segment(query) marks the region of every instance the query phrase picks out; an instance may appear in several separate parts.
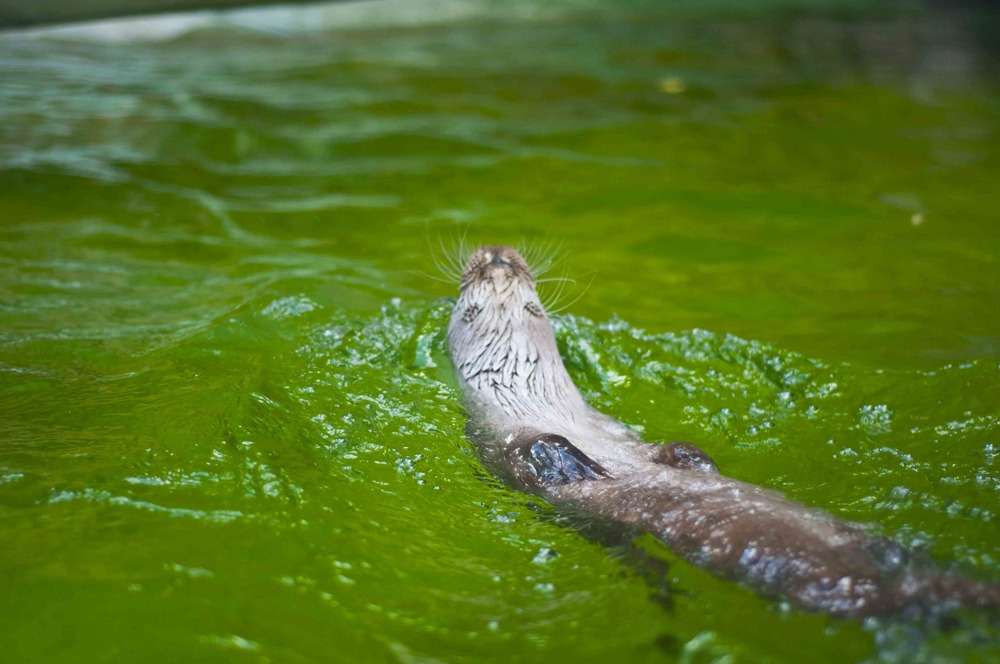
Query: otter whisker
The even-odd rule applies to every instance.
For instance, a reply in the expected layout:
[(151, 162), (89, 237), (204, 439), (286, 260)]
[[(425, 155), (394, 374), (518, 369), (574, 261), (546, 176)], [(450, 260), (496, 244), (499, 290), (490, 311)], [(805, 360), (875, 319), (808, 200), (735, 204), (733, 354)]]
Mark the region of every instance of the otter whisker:
[(542, 304), (546, 311), (552, 311), (560, 301), (562, 297), (565, 285), (569, 279), (564, 273), (564, 277), (558, 280), (555, 290), (545, 296)]
[(442, 239), (442, 250), (449, 265), (461, 271), (463, 261), (457, 246), (458, 239), (454, 237), (449, 237), (449, 245), (445, 246)]
[(592, 275), (586, 286), (581, 291), (578, 295), (568, 302), (557, 308), (549, 309), (548, 311), (550, 315), (558, 314), (567, 309), (574, 304), (585, 295), (587, 291), (593, 282), (594, 276)]
[(453, 259), (449, 256), (449, 252), (444, 245), (444, 241), (439, 233), (437, 237), (437, 243), (441, 253), (436, 252), (432, 241), (428, 222), (426, 225), (426, 235), (427, 243), (431, 260), (437, 269), (446, 279), (441, 279), (425, 273), (418, 273), (424, 276), (440, 281), (445, 281), (449, 283), (453, 283), (460, 278), (463, 270), (461, 265), (456, 265)]
[[(431, 245), (431, 258), (438, 270), (443, 274), (452, 277), (455, 281), (459, 280), (464, 271), (464, 258), (462, 252), (458, 246), (458, 241), (453, 235), (446, 245), (446, 238), (439, 234), (437, 238), (438, 252)], [(428, 237), (428, 245), (432, 244)]]
[(548, 241), (547, 243), (526, 246), (525, 251), (521, 252), (533, 276), (537, 277), (548, 272), (557, 263), (561, 260), (559, 253), (562, 247), (562, 242)]
[(455, 259), (444, 245), (443, 239), (439, 238), (439, 244), (441, 248), (444, 264), (444, 266), (435, 259), (435, 262), (443, 273), (460, 277), (462, 272), (462, 266), (456, 263)]
[(460, 272), (464, 271), (464, 266), (471, 253), (466, 246), (466, 240), (470, 225), (466, 225), (458, 239), (457, 246), (454, 247), (453, 260), (459, 267)]
[(535, 262), (538, 256), (540, 245), (534, 244), (528, 244), (526, 239), (522, 238), (521, 245), (524, 249), (519, 251), (527, 264), (528, 264), (534, 274)]
[(459, 278), (457, 270), (442, 263), (438, 257), (431, 251), (431, 259), (438, 271), (448, 279), (439, 279), (451, 283), (452, 283)]
[(450, 277), (445, 277), (437, 276), (430, 274), (426, 272), (417, 270), (418, 271), (413, 271), (413, 274), (436, 281), (450, 284), (454, 284), (456, 278)]
[(546, 296), (542, 304), (544, 309), (549, 312), (554, 310), (560, 302), (564, 294), (565, 284), (576, 284), (577, 280), (569, 277), (551, 277), (539, 280), (536, 280), (536, 284), (550, 283), (555, 282), (557, 285), (554, 291)]

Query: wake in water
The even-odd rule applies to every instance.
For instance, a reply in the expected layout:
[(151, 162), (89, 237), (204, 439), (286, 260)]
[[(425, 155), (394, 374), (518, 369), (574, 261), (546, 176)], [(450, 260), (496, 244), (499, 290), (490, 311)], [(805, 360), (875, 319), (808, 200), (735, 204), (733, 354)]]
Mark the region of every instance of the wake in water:
[(690, 443), (648, 444), (620, 422), (588, 406), (565, 370), (548, 317), (535, 291), (535, 281), (527, 262), (511, 247), (484, 246), (472, 252), (460, 277), (460, 290), (448, 331), (450, 353), (469, 414), (469, 433), (487, 465), (518, 488), (541, 495), (558, 505), (650, 531), (679, 555), (721, 577), (738, 580), (769, 596), (783, 597), (804, 608), (857, 617), (910, 611), (945, 612), (965, 606), (1000, 607), (1000, 585), (912, 569), (905, 548), (888, 538), (868, 535), (863, 528), (794, 502), (770, 490), (721, 475), (707, 455)]

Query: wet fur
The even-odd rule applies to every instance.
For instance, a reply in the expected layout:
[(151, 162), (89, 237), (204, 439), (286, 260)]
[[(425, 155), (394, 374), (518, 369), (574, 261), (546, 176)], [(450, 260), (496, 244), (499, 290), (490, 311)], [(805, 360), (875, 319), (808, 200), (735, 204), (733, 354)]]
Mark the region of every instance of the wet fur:
[(649, 531), (686, 559), (722, 577), (739, 580), (770, 596), (783, 597), (802, 607), (848, 616), (885, 615), (911, 606), (946, 610), (966, 605), (1000, 607), (1000, 586), (944, 575), (912, 572), (906, 549), (890, 539), (866, 534), (861, 527), (789, 500), (775, 492), (721, 475), (704, 452), (689, 443), (648, 444), (619, 422), (587, 405), (564, 368), (547, 315), (539, 300), (531, 271), (518, 252), (506, 246), (485, 246), (474, 251), (466, 263), (448, 333), (450, 352), (469, 415), (468, 432), (488, 466), (516, 487), (542, 495), (554, 504)]

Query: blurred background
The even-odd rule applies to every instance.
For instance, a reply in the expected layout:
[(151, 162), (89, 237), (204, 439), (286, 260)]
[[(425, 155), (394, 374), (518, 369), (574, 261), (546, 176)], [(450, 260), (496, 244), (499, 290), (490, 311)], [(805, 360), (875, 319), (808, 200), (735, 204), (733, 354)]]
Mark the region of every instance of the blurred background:
[(186, 3), (0, 3), (0, 538), (0, 649), (21, 661), (342, 661), (823, 661), (998, 657), (996, 624), (969, 614), (950, 632), (891, 621), (857, 624), (802, 613), (691, 568), (655, 543), (639, 540), (659, 572), (582, 537), (544, 507), (489, 480), (468, 445), (442, 334), (457, 287), (434, 263), (461, 259), (459, 244), (506, 243), (556, 254), (555, 274), (577, 280), (556, 293), (555, 329), (569, 369), (590, 401), (656, 440), (694, 440), (732, 474), (872, 526), (971, 576), (999, 578), (1000, 308), (998, 13), (988, 3), (773, 0), (762, 2), (379, 0), (220, 9), (114, 18), (115, 12), (187, 8)]

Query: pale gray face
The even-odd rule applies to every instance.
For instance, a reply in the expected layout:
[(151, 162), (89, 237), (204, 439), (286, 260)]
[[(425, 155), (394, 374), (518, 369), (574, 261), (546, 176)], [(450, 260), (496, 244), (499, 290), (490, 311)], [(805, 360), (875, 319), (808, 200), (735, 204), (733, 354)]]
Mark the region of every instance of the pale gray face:
[(448, 333), (451, 356), (460, 376), (474, 389), (482, 389), (490, 391), (520, 389), (520, 394), (527, 396), (533, 392), (525, 383), (538, 379), (539, 362), (547, 368), (561, 364), (551, 328), (535, 289), (535, 281), (526, 262), (514, 249), (503, 246), (483, 246), (473, 252), (466, 264), (461, 281), (461, 292), (452, 315)]
[(453, 317), (453, 326), (456, 318), (480, 331), (500, 330), (505, 324), (531, 318), (545, 318), (545, 313), (535, 289), (535, 282), (528, 265), (515, 249), (505, 246), (483, 246), (474, 251), (465, 265), (460, 285), (461, 293)]

